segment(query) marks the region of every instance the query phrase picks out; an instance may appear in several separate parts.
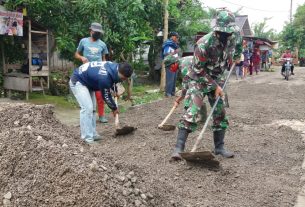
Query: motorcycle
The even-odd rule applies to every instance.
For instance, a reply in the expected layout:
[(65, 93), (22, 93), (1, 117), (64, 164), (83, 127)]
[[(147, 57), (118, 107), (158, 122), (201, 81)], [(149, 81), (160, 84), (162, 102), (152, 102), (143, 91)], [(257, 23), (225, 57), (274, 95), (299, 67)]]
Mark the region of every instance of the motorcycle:
[(286, 80), (288, 81), (291, 74), (292, 60), (292, 58), (283, 58), (284, 62), (284, 65), (285, 69), (283, 73), (281, 74), (284, 76), (285, 80)]

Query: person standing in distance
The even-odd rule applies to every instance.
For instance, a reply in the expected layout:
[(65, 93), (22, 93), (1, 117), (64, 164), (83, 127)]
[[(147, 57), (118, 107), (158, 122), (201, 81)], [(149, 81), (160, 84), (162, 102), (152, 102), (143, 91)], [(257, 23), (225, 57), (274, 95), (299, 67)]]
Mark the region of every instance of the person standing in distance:
[[(104, 32), (102, 28), (101, 24), (97, 23), (93, 22), (95, 23), (92, 23), (89, 29), (90, 29), (90, 37), (83, 38), (79, 43), (77, 50), (75, 54), (75, 58), (81, 61), (83, 64), (88, 62), (97, 61), (106, 61), (106, 55), (108, 54), (108, 50), (106, 44), (100, 39), (102, 35)], [(107, 123), (108, 121), (105, 116), (104, 107), (104, 101), (102, 95), (100, 91), (96, 91), (95, 93), (98, 109), (99, 121), (102, 123)]]
[[(169, 35), (169, 39), (163, 43), (162, 48), (162, 59), (169, 55), (173, 55), (178, 58), (178, 51), (179, 45), (178, 47), (179, 34), (176, 32), (170, 32)], [(166, 67), (166, 77), (165, 96), (168, 97), (175, 96), (175, 92), (177, 75), (177, 71), (172, 70), (170, 67)]]

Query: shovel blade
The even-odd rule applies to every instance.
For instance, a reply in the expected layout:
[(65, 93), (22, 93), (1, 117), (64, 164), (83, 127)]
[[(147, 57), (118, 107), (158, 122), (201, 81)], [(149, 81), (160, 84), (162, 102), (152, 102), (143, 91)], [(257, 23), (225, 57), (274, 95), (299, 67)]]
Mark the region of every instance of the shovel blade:
[(116, 136), (129, 134), (133, 132), (136, 128), (134, 127), (128, 126), (124, 126), (124, 127), (116, 129), (116, 133), (115, 134)]
[(158, 128), (164, 131), (171, 131), (175, 130), (176, 126), (172, 125), (164, 124), (165, 125), (160, 126), (162, 125), (158, 126)]
[(206, 150), (208, 151), (192, 152), (186, 152), (180, 153), (181, 157), (187, 161), (191, 162), (210, 161), (214, 159), (216, 157), (211, 153), (213, 152)]

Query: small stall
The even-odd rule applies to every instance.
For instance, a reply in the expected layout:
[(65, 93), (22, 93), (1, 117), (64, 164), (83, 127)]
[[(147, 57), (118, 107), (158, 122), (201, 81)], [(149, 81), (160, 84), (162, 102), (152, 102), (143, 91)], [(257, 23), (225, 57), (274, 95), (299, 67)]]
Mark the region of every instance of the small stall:
[(14, 23), (6, 23), (9, 25), (13, 25), (16, 21), (19, 27), (20, 33), (11, 33), (11, 35), (7, 29), (5, 34), (0, 34), (1, 35), (9, 35), (14, 37), (11, 37), (19, 40), (14, 42), (20, 45), (20, 50), (22, 50), (24, 54), (23, 60), (15, 61), (17, 60), (12, 61), (6, 53), (9, 48), (5, 48), (2, 42), (2, 61), (3, 65), (4, 87), (9, 97), (11, 96), (11, 91), (22, 91), (26, 93), (26, 99), (29, 99), (29, 93), (33, 91), (40, 91), (44, 93), (44, 90), (49, 88), (49, 72), (50, 74), (49, 65), (49, 34), (48, 30), (27, 18), (24, 19), (22, 13), (15, 12), (1, 11), (0, 18), (2, 13), (2, 22), (3, 23), (10, 21)]

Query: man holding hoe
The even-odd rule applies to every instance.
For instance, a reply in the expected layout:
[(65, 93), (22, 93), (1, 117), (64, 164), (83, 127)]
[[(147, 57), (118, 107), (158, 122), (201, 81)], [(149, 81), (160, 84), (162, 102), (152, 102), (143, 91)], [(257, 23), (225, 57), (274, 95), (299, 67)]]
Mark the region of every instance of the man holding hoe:
[[(174, 160), (180, 160), (182, 159), (179, 153), (184, 151), (186, 141), (189, 133), (196, 131), (200, 117), (200, 111), (202, 107), (204, 98), (207, 94), (210, 105), (212, 106), (216, 100), (218, 96), (224, 97), (224, 93), (221, 87), (224, 83), (225, 77), (225, 72), (235, 59), (239, 58), (242, 50), (241, 39), (236, 25), (235, 24), (235, 16), (230, 12), (224, 9), (217, 12), (216, 26), (215, 26), (212, 32), (199, 39), (195, 46), (194, 56), (192, 66), (183, 79), (185, 89), (181, 96), (176, 101), (178, 105), (184, 97), (184, 113), (178, 125), (179, 130), (178, 132), (177, 141), (172, 158)], [(224, 149), (224, 142), (225, 132), (228, 127), (228, 120), (225, 113), (224, 102), (221, 98), (213, 113), (213, 130), (215, 150), (215, 154), (219, 154), (227, 158), (233, 157), (234, 154)]]

